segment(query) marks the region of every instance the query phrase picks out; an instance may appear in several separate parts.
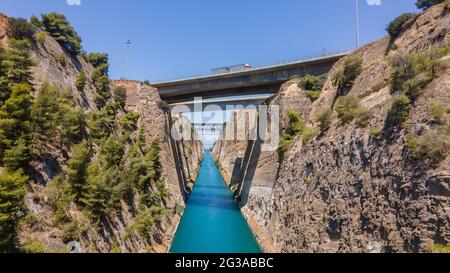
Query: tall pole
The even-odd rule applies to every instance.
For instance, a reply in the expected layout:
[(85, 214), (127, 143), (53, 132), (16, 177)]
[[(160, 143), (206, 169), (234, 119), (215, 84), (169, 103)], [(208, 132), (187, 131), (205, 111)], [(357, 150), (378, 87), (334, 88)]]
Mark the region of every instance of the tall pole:
[(126, 65), (124, 78), (127, 79), (128, 75), (129, 61), (129, 54), (131, 45), (131, 41), (129, 39), (126, 44), (127, 48), (126, 46)]
[(359, 19), (359, 0), (356, 0), (356, 45), (358, 49), (360, 46), (360, 36)]

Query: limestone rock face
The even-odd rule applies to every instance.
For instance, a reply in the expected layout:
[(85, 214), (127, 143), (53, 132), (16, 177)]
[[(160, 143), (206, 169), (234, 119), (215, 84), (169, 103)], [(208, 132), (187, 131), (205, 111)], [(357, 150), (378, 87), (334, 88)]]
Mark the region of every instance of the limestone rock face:
[[(195, 181), (200, 163), (203, 156), (203, 147), (202, 142), (184, 138), (172, 142), (170, 130), (174, 122), (155, 88), (133, 81), (112, 81), (110, 89), (124, 87), (126, 91), (126, 110), (140, 114), (139, 123), (143, 130), (145, 141), (149, 144), (158, 139), (160, 140), (160, 159), (163, 170), (162, 177), (170, 196), (164, 199), (163, 208), (167, 211), (153, 228), (149, 239), (134, 233), (130, 235), (128, 229), (135, 223), (136, 211), (123, 201), (116, 215), (105, 217), (100, 226), (94, 225), (76, 205), (72, 204), (68, 213), (77, 225), (77, 229), (82, 235), (79, 244), (82, 252), (108, 252), (114, 249), (124, 252), (167, 252), (180, 219), (180, 213), (184, 207), (185, 185), (188, 181)], [(30, 177), (27, 193), (25, 199), (26, 209), (33, 218), (19, 231), (19, 239), (22, 243), (30, 241), (43, 243), (46, 251), (55, 252), (64, 250), (66, 246), (62, 239), (67, 228), (54, 223), (54, 209), (50, 206), (47, 185), (49, 181), (66, 169), (71, 152), (50, 147), (45, 153), (35, 157), (27, 171)], [(86, 113), (99, 111), (94, 101), (96, 90), (92, 80), (93, 66), (80, 56), (75, 56), (64, 50), (56, 40), (49, 36), (42, 42), (32, 42), (31, 55), (35, 65), (32, 69), (32, 83), (35, 91), (47, 82), (57, 86), (62, 90), (71, 90), (79, 105)], [(9, 43), (5, 31), (9, 19), (6, 15), (0, 14), (0, 43), (6, 47)], [(80, 91), (76, 89), (76, 80), (81, 71), (85, 71), (87, 81), (84, 90)], [(192, 130), (191, 125), (186, 119), (179, 119), (177, 124), (185, 130)], [(134, 205), (138, 202), (139, 196), (134, 196)], [(0, 166), (0, 173), (4, 171)]]
[[(368, 128), (360, 128), (355, 123), (342, 124), (334, 113), (331, 128), (305, 145), (298, 136), (282, 160), (279, 160), (275, 152), (257, 155), (255, 163), (249, 158), (250, 165), (245, 171), (253, 173), (252, 180), (247, 183), (249, 190), (248, 199), (240, 200), (243, 212), (265, 251), (300, 252), (427, 252), (431, 244), (450, 245), (450, 157), (434, 166), (411, 160), (405, 147), (407, 129), (401, 129), (379, 137), (374, 136), (371, 131), (383, 131), (392, 100), (389, 83), (390, 70), (389, 57), (398, 52), (422, 51), (432, 47), (450, 46), (450, 14), (437, 4), (425, 12), (406, 27), (400, 37), (393, 41), (388, 38), (372, 43), (352, 53), (363, 58), (363, 71), (355, 81), (350, 93), (361, 98), (361, 105), (371, 110), (372, 115)], [(333, 67), (323, 88), (321, 96), (315, 103), (308, 103), (295, 81), (287, 82), (281, 89), (279, 94), (270, 102), (281, 107), (281, 130), (287, 127), (286, 110), (294, 110), (301, 114), (312, 126), (316, 124), (317, 113), (332, 106), (338, 93), (332, 82), (332, 77), (343, 64), (343, 59)], [(424, 88), (420, 97), (413, 104), (406, 123), (414, 128), (430, 128), (434, 122), (430, 107), (433, 103), (450, 106), (450, 70), (448, 68)], [(250, 146), (251, 142), (221, 141), (214, 146), (214, 155), (222, 169), (225, 178), (229, 181), (236, 161)], [(277, 170), (275, 176), (270, 175), (273, 170)], [(448, 61), (450, 57), (446, 56), (442, 59)]]

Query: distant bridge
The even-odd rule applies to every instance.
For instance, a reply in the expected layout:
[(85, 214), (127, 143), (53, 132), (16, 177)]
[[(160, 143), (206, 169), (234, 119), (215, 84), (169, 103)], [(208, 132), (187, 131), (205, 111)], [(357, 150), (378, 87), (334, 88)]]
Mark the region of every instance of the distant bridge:
[[(237, 96), (250, 95), (273, 94), (277, 93), (283, 83), (295, 76), (303, 77), (309, 74), (317, 76), (328, 72), (336, 62), (348, 54), (347, 52), (338, 54), (306, 60), (292, 62), (247, 70), (237, 72), (191, 78), (162, 82), (153, 83), (152, 86), (158, 89), (161, 98), (171, 105), (178, 104), (185, 104), (193, 101), (195, 97), (201, 97), (204, 99), (223, 98)], [(220, 102), (225, 104), (231, 102), (225, 98)]]

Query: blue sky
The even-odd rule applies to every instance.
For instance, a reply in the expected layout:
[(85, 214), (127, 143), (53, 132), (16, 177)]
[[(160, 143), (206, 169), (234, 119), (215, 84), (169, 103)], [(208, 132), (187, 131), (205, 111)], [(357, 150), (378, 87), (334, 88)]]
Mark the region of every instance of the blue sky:
[[(172, 79), (189, 76), (208, 74), (211, 68), (242, 63), (249, 63), (256, 66), (321, 54), (325, 48), (328, 52), (341, 51), (355, 48), (355, 0), (180, 0), (81, 0), (81, 6), (69, 6), (66, 0), (0, 0), (0, 11), (15, 17), (28, 17), (54, 11), (65, 14), (83, 39), (83, 47), (88, 52), (105, 52), (110, 55), (111, 77), (115, 79), (122, 77), (125, 71), (125, 43), (129, 38), (132, 42), (129, 78), (154, 81)], [(394, 18), (404, 12), (417, 11), (414, 6), (415, 0), (381, 0), (382, 6), (369, 6), (365, 0), (360, 0), (361, 18), (361, 42), (366, 43), (385, 36), (385, 26)]]

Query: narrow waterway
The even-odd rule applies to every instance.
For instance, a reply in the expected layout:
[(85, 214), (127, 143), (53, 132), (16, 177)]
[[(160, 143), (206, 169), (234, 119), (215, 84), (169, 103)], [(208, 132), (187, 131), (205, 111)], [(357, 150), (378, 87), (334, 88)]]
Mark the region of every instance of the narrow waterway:
[(194, 189), (187, 201), (186, 208), (175, 236), (170, 252), (175, 253), (259, 253), (261, 251), (250, 229), (233, 197), (232, 193), (226, 186), (222, 176), (214, 161), (210, 152), (206, 151)]

